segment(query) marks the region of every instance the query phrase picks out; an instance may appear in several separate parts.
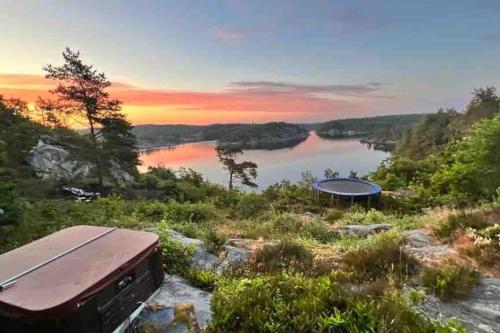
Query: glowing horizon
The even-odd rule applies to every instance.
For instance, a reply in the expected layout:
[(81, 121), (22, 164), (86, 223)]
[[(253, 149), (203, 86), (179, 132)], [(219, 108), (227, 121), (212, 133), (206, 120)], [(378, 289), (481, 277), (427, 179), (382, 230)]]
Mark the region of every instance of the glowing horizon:
[[(200, 124), (246, 122), (253, 122), (257, 123), (273, 121), (306, 122), (322, 121), (331, 119), (331, 110), (336, 109), (339, 116), (348, 117), (362, 116), (356, 113), (356, 107), (365, 100), (381, 100), (392, 99), (391, 95), (386, 95), (384, 85), (377, 83), (371, 83), (356, 85), (300, 85), (288, 83), (260, 82), (232, 82), (227, 90), (220, 92), (181, 91), (140, 87), (120, 82), (113, 82), (108, 91), (112, 97), (123, 101), (123, 111), (134, 125), (147, 124)], [(55, 87), (56, 83), (39, 75), (15, 74), (0, 74), (0, 93), (7, 98), (18, 98), (32, 104), (39, 98), (53, 98), (49, 91)]]

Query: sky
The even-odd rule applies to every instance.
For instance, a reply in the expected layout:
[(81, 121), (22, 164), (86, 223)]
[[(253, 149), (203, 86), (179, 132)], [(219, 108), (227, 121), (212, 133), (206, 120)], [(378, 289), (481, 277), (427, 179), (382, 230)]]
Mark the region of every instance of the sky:
[(85, 0), (0, 0), (0, 94), (33, 102), (39, 96), (46, 97), (54, 84), (44, 78), (43, 65), (63, 63), (61, 54), (65, 47), (80, 51), (82, 59), (105, 73), (113, 84), (110, 93), (124, 102), (123, 110), (134, 124), (159, 123), (207, 124), (212, 123), (284, 121), (295, 122), (315, 122), (333, 119), (391, 114), (432, 112), (443, 106), (464, 109), (474, 88), (500, 85), (500, 2), (496, 0), (394, 0), (388, 1), (370, 0), (290, 1), (280, 0), (161, 1)]

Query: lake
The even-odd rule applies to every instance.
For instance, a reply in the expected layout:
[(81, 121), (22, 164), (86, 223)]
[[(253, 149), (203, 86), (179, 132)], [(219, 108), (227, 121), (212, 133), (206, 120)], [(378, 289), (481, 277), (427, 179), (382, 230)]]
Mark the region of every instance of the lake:
[[(244, 154), (240, 157), (240, 161), (249, 160), (257, 163), (258, 167), (257, 171), (258, 175), (256, 182), (262, 190), (268, 186), (284, 179), (299, 181), (303, 172), (310, 171), (314, 176), (322, 178), (325, 169), (330, 168), (339, 172), (341, 176), (348, 176), (350, 170), (356, 170), (360, 176), (374, 170), (381, 161), (390, 155), (381, 151), (376, 151), (361, 143), (356, 139), (322, 139), (313, 132), (307, 139), (294, 147), (274, 150), (244, 150)], [(219, 163), (214, 148), (216, 142), (201, 142), (180, 145), (172, 147), (160, 148), (140, 153), (143, 164), (139, 169), (143, 173), (149, 166), (162, 166), (174, 169), (182, 167), (189, 168), (201, 173), (210, 181), (225, 184), (227, 183), (227, 175)]]

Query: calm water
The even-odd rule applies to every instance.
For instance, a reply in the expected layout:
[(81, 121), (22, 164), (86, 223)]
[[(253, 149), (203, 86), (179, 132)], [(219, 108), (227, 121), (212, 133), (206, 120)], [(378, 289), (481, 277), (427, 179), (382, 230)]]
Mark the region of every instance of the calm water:
[[(293, 147), (269, 151), (265, 150), (245, 150), (240, 160), (246, 159), (258, 164), (258, 177), (256, 181), (260, 189), (264, 189), (268, 186), (284, 179), (295, 181), (299, 180), (303, 171), (311, 171), (313, 175), (321, 178), (325, 169), (330, 168), (339, 172), (341, 176), (348, 176), (350, 169), (357, 171), (359, 175), (363, 175), (375, 169), (379, 162), (388, 157), (388, 153), (372, 150), (355, 139), (337, 139), (333, 140), (323, 139), (312, 133), (308, 139)], [(201, 173), (210, 181), (226, 184), (227, 176), (218, 161), (214, 149), (215, 143), (209, 142), (179, 145), (175, 147), (163, 148), (145, 152), (140, 155), (144, 165), (140, 166), (141, 171), (146, 171), (149, 166), (163, 166), (175, 169), (182, 167), (191, 168)]]

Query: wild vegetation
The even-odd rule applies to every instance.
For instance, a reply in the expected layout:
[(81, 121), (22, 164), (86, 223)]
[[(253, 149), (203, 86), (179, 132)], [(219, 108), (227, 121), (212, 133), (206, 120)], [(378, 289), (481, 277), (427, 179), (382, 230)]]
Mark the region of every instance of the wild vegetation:
[(412, 127), (424, 115), (416, 114), (409, 114), (407, 115), (394, 115), (371, 117), (333, 120), (320, 124), (316, 128), (316, 133), (320, 136), (328, 138), (340, 138), (351, 137), (381, 140), (389, 140), (393, 141), (401, 139), (404, 133)]
[[(260, 192), (248, 193), (235, 186), (228, 188), (209, 182), (194, 170), (171, 170), (159, 167), (140, 174), (134, 172), (135, 181), (115, 183), (106, 177), (110, 163), (102, 163), (102, 183), (97, 168), (85, 179), (39, 179), (25, 161), (31, 149), (42, 135), (51, 137), (54, 144), (66, 148), (79, 158), (94, 161), (95, 143), (90, 135), (77, 133), (58, 122), (40, 121), (25, 104), (12, 100), (0, 100), (0, 252), (4, 252), (63, 228), (79, 224), (102, 225), (156, 231), (161, 237), (166, 273), (185, 276), (194, 286), (213, 292), (213, 316), (208, 332), (467, 332), (458, 321), (434, 320), (416, 308), (417, 293), (407, 291), (422, 285), (426, 291), (447, 301), (466, 297), (483, 272), (492, 272), (498, 263), (500, 227), (499, 173), (500, 117), (498, 113), (498, 100), (492, 88), (476, 91), (472, 102), (464, 113), (441, 112), (419, 118), (391, 158), (383, 163), (370, 177), (392, 192), (384, 195), (381, 206), (370, 210), (360, 206), (331, 209), (326, 202), (318, 201), (311, 195), (310, 186), (315, 179), (306, 172), (300, 182), (282, 181)], [(208, 250), (217, 255), (223, 251), (228, 239), (244, 239), (254, 247), (253, 257), (242, 267), (218, 273), (193, 269), (190, 264), (195, 249), (175, 240), (170, 230), (201, 240)], [(118, 110), (111, 118), (100, 118), (98, 148), (104, 162), (107, 155), (128, 170), (137, 166), (133, 131)], [(457, 257), (426, 266), (405, 250), (405, 231), (426, 228), (442, 243), (459, 244)], [(61, 192), (62, 185), (76, 185), (90, 190), (102, 184), (102, 196), (89, 201), (77, 201)], [(388, 225), (391, 230), (365, 236), (340, 232), (345, 225)], [(442, 129), (428, 132), (425, 139), (420, 134), (424, 123)], [(66, 53), (79, 65), (77, 53)], [(430, 121), (434, 117), (445, 117), (443, 122)], [(75, 104), (75, 108), (85, 111), (85, 104)], [(233, 158), (221, 150), (221, 157)]]
[(217, 141), (222, 145), (236, 147), (244, 149), (274, 149), (294, 146), (308, 137), (308, 131), (303, 126), (281, 122), (271, 122), (263, 124), (216, 124), (204, 126), (176, 125), (139, 125), (134, 128), (134, 133), (137, 137), (139, 146), (145, 148), (165, 146), (188, 142), (211, 141)]

